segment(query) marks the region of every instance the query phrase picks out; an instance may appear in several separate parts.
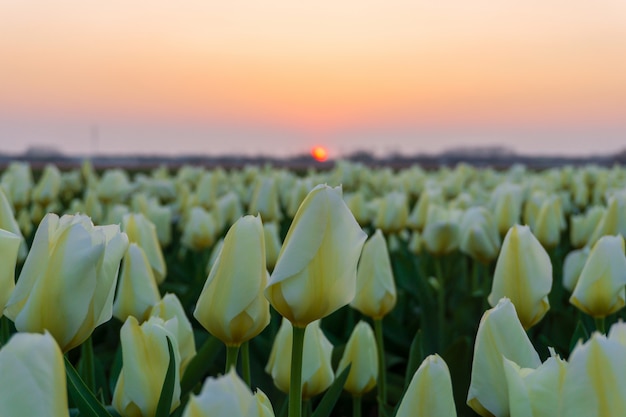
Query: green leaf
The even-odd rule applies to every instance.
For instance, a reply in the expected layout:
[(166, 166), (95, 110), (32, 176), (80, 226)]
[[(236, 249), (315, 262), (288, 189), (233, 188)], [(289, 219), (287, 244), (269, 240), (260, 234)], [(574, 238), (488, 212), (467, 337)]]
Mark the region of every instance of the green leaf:
[(585, 341), (589, 338), (589, 334), (586, 329), (582, 321), (578, 321), (576, 327), (569, 344), (569, 354), (572, 351), (581, 338), (583, 342)]
[(202, 381), (205, 375), (214, 362), (215, 358), (223, 346), (222, 341), (210, 335), (206, 341), (190, 362), (181, 380), (181, 398), (188, 394), (196, 385)]
[(165, 378), (156, 410), (155, 417), (169, 417), (172, 403), (172, 397), (174, 392), (176, 379), (176, 361), (174, 352), (170, 338), (166, 336), (168, 346), (169, 358), (169, 362)]
[(405, 378), (405, 382), (404, 387), (408, 386), (412, 379), (414, 374), (417, 370), (424, 358), (424, 353), (422, 337), (422, 332), (420, 329), (416, 334), (410, 346), (408, 362), (406, 370)]
[(68, 390), (81, 415), (85, 417), (111, 417), (111, 415), (101, 403), (96, 398), (92, 392), (87, 387), (84, 382), (80, 377), (78, 373), (66, 357), (65, 358), (65, 364)]
[(326, 417), (330, 416), (337, 401), (341, 393), (350, 371), (351, 365), (348, 365), (335, 379), (333, 383), (323, 397), (311, 417)]

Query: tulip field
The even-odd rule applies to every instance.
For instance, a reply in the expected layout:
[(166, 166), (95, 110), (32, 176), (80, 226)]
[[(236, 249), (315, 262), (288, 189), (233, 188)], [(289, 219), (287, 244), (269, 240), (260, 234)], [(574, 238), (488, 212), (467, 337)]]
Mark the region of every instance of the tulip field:
[(330, 169), (299, 172), (268, 166), (247, 166), (238, 170), (189, 166), (148, 170), (96, 169), (87, 161), (80, 168), (62, 169), (52, 164), (39, 168), (15, 161), (0, 171), (0, 416), (249, 417), (428, 417), (617, 417), (626, 415), (626, 323), (622, 322), (626, 300), (626, 169), (620, 167), (568, 166), (538, 171), (517, 164), (503, 171), (460, 164), (435, 170), (376, 168), (340, 160)]

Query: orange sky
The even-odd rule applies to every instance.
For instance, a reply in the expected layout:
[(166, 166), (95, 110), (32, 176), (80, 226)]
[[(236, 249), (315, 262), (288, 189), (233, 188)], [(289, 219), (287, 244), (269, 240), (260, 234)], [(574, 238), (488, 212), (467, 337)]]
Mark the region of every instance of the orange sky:
[(499, 128), (526, 126), (617, 126), (625, 129), (626, 97), (626, 2), (622, 0), (479, 1), (375, 1), (355, 0), (306, 2), (287, 0), (217, 2), (204, 0), (172, 2), (167, 0), (90, 2), (75, 0), (8, 0), (0, 2), (0, 113), (0, 134), (9, 117), (96, 120), (165, 120), (177, 123), (227, 120), (231, 123), (268, 124), (305, 132), (332, 133), (383, 126), (472, 127)]

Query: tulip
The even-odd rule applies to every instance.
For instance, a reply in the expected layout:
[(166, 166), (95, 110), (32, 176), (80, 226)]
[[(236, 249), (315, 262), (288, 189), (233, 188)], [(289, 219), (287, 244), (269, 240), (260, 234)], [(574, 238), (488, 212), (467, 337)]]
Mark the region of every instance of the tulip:
[(468, 394), (467, 403), (475, 412), (484, 417), (507, 416), (509, 411), (509, 403), (505, 372), (502, 357), (506, 358), (525, 368), (536, 368), (540, 365), (541, 361), (520, 322), (514, 306), (508, 298), (502, 298), (495, 307), (485, 312), (480, 321), (475, 341), (470, 386)]
[(555, 415), (571, 417), (604, 416), (622, 416), (626, 407), (626, 346), (622, 345), (618, 340), (607, 338), (596, 331), (586, 343), (577, 345), (570, 355), (568, 368), (564, 380), (560, 414)]
[(180, 355), (175, 332), (177, 325), (177, 319), (173, 319), (166, 322), (157, 317), (152, 317), (140, 326), (135, 317), (129, 316), (120, 331), (123, 364), (114, 391), (112, 402), (113, 407), (123, 417), (151, 417), (155, 415), (170, 360), (167, 338), (171, 341), (175, 364), (175, 378), (174, 389), (171, 401), (170, 412), (180, 405)]
[(52, 336), (46, 332), (42, 334), (21, 333), (13, 335), (9, 341), (0, 351), (0, 416), (7, 417), (36, 416), (69, 417), (67, 397), (65, 368), (62, 352)]
[[(324, 335), (317, 320), (306, 327), (304, 338), (303, 364), (301, 378), (303, 398), (308, 399), (323, 392), (332, 384), (334, 377), (331, 363), (331, 359), (333, 346)], [(283, 392), (290, 392), (291, 367), (289, 361), (284, 359), (292, 357), (292, 341), (293, 337), (292, 326), (288, 320), (283, 319), (281, 326), (275, 338), (265, 370), (272, 376), (275, 386)]]
[(259, 413), (259, 417), (275, 417), (274, 411), (271, 403), (269, 399), (264, 392), (259, 389), (258, 388), (254, 395), (258, 407)]
[(586, 245), (593, 246), (602, 236), (622, 234), (622, 237), (626, 236), (626, 195), (622, 194), (615, 194), (609, 198), (606, 210), (595, 228)]
[(274, 416), (272, 408), (266, 396), (261, 391), (257, 391), (258, 396), (252, 394), (249, 388), (239, 377), (233, 368), (229, 372), (222, 376), (217, 378), (210, 377), (205, 380), (201, 392), (197, 395), (192, 395), (181, 417), (231, 417), (240, 416), (245, 417), (259, 417)]
[(555, 195), (544, 200), (540, 207), (539, 211), (536, 218), (533, 230), (538, 241), (546, 248), (553, 248), (557, 246), (560, 240), (562, 211), (560, 201)]
[(549, 309), (548, 295), (552, 285), (552, 266), (548, 254), (531, 232), (528, 226), (517, 226), (511, 228), (505, 237), (496, 265), (491, 292), (487, 298), (491, 306), (495, 306), (502, 297), (508, 297), (515, 306), (520, 321), (526, 330), (540, 321)]
[(574, 215), (570, 217), (570, 242), (574, 247), (579, 248), (587, 245), (594, 231), (607, 210), (603, 207), (599, 206), (590, 207), (584, 215)]
[(343, 195), (346, 203), (350, 210), (353, 214), (358, 223), (362, 226), (366, 225), (370, 223), (370, 217), (368, 208), (366, 203), (365, 198), (362, 192), (357, 191), (353, 193)]
[(406, 194), (403, 192), (396, 191), (388, 194), (381, 200), (381, 204), (379, 204), (377, 213), (374, 222), (374, 226), (387, 234), (396, 233), (404, 229), (406, 225), (408, 217), (408, 206)]
[(238, 346), (259, 334), (268, 325), (270, 318), (269, 304), (262, 294), (267, 281), (267, 276), (263, 227), (259, 216), (245, 216), (238, 220), (229, 230), (224, 239), (224, 243), (205, 283), (194, 311), (194, 316), (202, 326), (228, 346)]
[(429, 206), (432, 204), (443, 204), (443, 196), (440, 189), (426, 189), (421, 195), (418, 201), (409, 215), (407, 219), (407, 224), (415, 230), (422, 232), (426, 224), (429, 211)]
[(42, 175), (39, 181), (32, 191), (32, 198), (34, 202), (44, 206), (58, 199), (61, 188), (61, 173), (57, 167), (49, 164), (45, 167)]
[(260, 214), (262, 219), (267, 222), (278, 221), (282, 218), (282, 213), (281, 213), (277, 187), (273, 177), (266, 177), (259, 180), (255, 188), (248, 212), (252, 214)]
[(211, 214), (201, 207), (193, 207), (189, 213), (189, 217), (185, 223), (183, 234), (181, 238), (181, 244), (185, 247), (197, 251), (203, 250), (213, 245), (216, 233), (216, 227), (215, 222)]
[[(91, 217), (93, 221), (97, 224), (103, 220), (104, 214), (104, 208), (97, 195), (94, 190), (87, 190), (85, 194), (84, 201), (84, 207), (82, 211), (86, 214)], [(111, 224), (116, 224), (120, 222), (108, 223)]]
[(112, 304), (120, 261), (128, 245), (128, 238), (117, 225), (103, 226), (94, 226), (87, 216), (80, 215), (59, 217), (54, 214), (47, 214), (39, 226), (14, 291), (6, 305), (5, 315), (13, 320), (18, 331), (41, 332), (47, 328), (64, 352), (80, 344), (89, 337), (95, 327), (109, 320), (112, 314)]
[(125, 321), (131, 315), (141, 322), (147, 319), (153, 306), (160, 301), (161, 297), (151, 268), (148, 260), (143, 250), (135, 243), (131, 243), (128, 248), (123, 260), (119, 285), (113, 306), (113, 315), (121, 321)]
[(153, 306), (150, 315), (160, 318), (166, 322), (171, 319), (176, 318), (178, 323), (177, 331), (175, 335), (178, 343), (181, 358), (180, 365), (180, 374), (184, 376), (184, 371), (191, 360), (196, 355), (196, 351), (194, 335), (191, 323), (187, 317), (184, 309), (180, 301), (176, 295), (172, 293), (168, 293), (158, 302)]
[(624, 239), (620, 235), (616, 236), (602, 236), (593, 247), (584, 266), (570, 300), (572, 304), (585, 313), (597, 318), (603, 318), (621, 309), (625, 305), (626, 265), (626, 257), (624, 253)]
[(306, 196), (291, 225), (278, 258), (277, 263), (266, 288), (265, 295), (276, 310), (296, 326), (303, 327), (315, 320), (323, 318), (353, 300), (356, 290), (356, 267), (366, 236), (343, 201), (340, 188), (332, 188), (325, 185), (318, 185)]
[(144, 252), (152, 269), (157, 284), (161, 284), (165, 279), (167, 271), (165, 262), (154, 224), (142, 214), (129, 214), (123, 217), (122, 229), (128, 236), (130, 242), (138, 245)]
[(337, 369), (337, 373), (341, 373), (350, 363), (351, 366), (348, 377), (344, 385), (344, 389), (353, 395), (359, 397), (368, 392), (376, 385), (378, 374), (378, 356), (375, 337), (371, 327), (365, 321), (360, 321), (354, 328), (346, 345)]
[(450, 253), (458, 248), (459, 244), (459, 223), (461, 214), (460, 211), (447, 209), (442, 206), (431, 204), (429, 208), (426, 223), (422, 235), (424, 246), (426, 250), (435, 256), (440, 256)]
[(210, 172), (205, 172), (201, 177), (197, 183), (196, 193), (198, 200), (198, 204), (207, 210), (210, 210), (213, 206), (218, 195), (217, 191), (218, 189), (218, 177)]
[(15, 269), (17, 261), (18, 253), (22, 240), (20, 236), (2, 229), (0, 229), (0, 316), (1, 318), (2, 316), (4, 308), (9, 298), (15, 287)]
[(386, 315), (392, 310), (396, 303), (396, 291), (393, 273), (385, 239), (380, 229), (377, 229), (375, 233), (363, 246), (363, 253), (357, 268), (357, 287), (356, 294), (350, 305), (362, 313), (374, 319), (380, 319)]
[(312, 188), (312, 187), (308, 179), (297, 179), (290, 191), (287, 207), (287, 213), (290, 218), (294, 218), (302, 202), (306, 197)]
[(439, 355), (435, 354), (427, 357), (422, 363), (414, 375), (398, 408), (396, 417), (456, 417), (456, 413), (449, 370), (444, 360)]
[(18, 222), (13, 213), (13, 210), (1, 187), (0, 189), (0, 229), (3, 229), (15, 235), (20, 239), (20, 243), (17, 256), (18, 261), (24, 260), (28, 251), (25, 241)]
[(282, 243), (279, 234), (279, 229), (277, 223), (265, 223), (263, 224), (266, 255), (266, 265), (269, 270), (273, 270), (274, 267), (278, 258)]
[(590, 252), (590, 248), (586, 246), (583, 248), (572, 251), (566, 255), (563, 265), (563, 276), (562, 280), (564, 289), (565, 288), (572, 293), (579, 279), (580, 275), (589, 256)]
[(510, 409), (510, 417), (552, 417), (558, 415), (562, 391), (562, 385), (567, 369), (567, 362), (554, 355), (545, 362), (535, 369), (523, 368), (507, 358), (503, 358), (503, 365), (507, 384)]
[(132, 188), (127, 172), (121, 169), (109, 169), (104, 173), (99, 182), (96, 189), (99, 197), (101, 201), (107, 204), (112, 203), (118, 203), (124, 201), (127, 195), (131, 192)]
[(34, 183), (32, 173), (30, 166), (27, 162), (11, 162), (2, 176), (2, 188), (4, 188), (6, 195), (17, 212), (27, 207), (31, 199), (31, 190), (33, 189)]
[(500, 246), (500, 238), (498, 230), (489, 211), (482, 207), (474, 207), (467, 210), (463, 215), (460, 225), (460, 250), (475, 259), (484, 263), (488, 263), (497, 257)]
[(501, 236), (506, 234), (508, 230), (520, 221), (522, 202), (523, 202), (522, 189), (520, 185), (505, 182), (498, 186), (493, 192), (490, 203), (498, 230)]
[(420, 255), (422, 251), (423, 244), (423, 240), (419, 232), (414, 230), (411, 234), (408, 247), (411, 252), (412, 253), (416, 255)]

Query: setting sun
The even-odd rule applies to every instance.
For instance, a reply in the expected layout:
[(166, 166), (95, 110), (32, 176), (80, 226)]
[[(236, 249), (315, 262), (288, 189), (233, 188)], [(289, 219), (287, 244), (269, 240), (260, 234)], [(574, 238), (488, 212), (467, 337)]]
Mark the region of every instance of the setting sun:
[(311, 150), (311, 154), (314, 159), (319, 162), (323, 162), (327, 160), (328, 158), (328, 152), (326, 148), (321, 146), (314, 146)]

